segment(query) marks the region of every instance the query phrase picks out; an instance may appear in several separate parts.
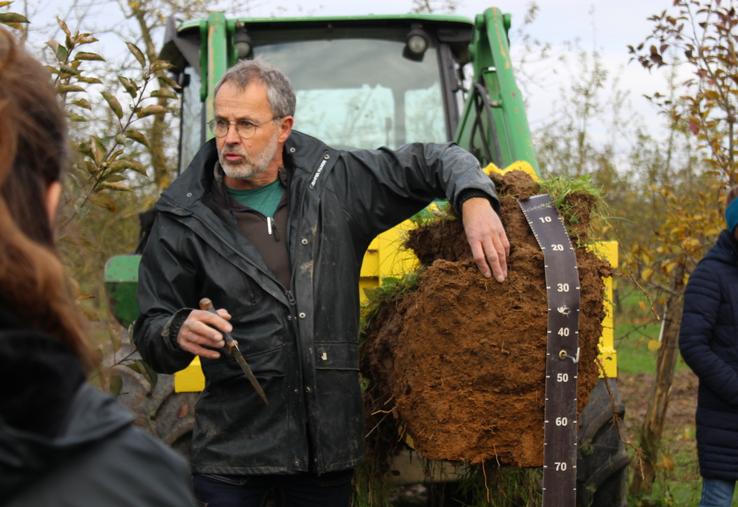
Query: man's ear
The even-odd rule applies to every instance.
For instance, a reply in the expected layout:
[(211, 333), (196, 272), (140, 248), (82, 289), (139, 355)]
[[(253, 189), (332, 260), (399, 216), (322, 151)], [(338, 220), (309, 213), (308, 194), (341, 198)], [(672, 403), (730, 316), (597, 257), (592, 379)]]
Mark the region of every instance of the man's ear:
[(278, 139), (278, 143), (283, 143), (287, 140), (291, 133), (294, 122), (294, 118), (291, 116), (286, 116), (281, 119), (280, 126), (280, 133)]
[(58, 181), (54, 181), (47, 187), (45, 197), (45, 206), (50, 225), (54, 225), (62, 191), (62, 184)]

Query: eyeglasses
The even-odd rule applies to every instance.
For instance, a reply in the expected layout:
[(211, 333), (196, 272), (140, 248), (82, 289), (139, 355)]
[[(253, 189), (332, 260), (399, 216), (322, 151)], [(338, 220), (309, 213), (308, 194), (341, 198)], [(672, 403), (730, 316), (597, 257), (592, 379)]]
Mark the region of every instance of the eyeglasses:
[(260, 123), (256, 123), (252, 121), (244, 119), (240, 119), (232, 121), (218, 118), (211, 120), (208, 124), (209, 128), (213, 131), (216, 137), (221, 138), (227, 135), (231, 125), (235, 125), (236, 131), (241, 139), (247, 139), (253, 136), (257, 129), (270, 122), (281, 119), (283, 117), (272, 117), (271, 119)]

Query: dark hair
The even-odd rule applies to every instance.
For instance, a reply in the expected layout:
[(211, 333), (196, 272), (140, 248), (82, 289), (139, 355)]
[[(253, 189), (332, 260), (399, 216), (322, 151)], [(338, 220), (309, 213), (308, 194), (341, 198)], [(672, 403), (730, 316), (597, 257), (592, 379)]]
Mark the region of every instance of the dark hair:
[(0, 297), (8, 309), (31, 327), (55, 337), (67, 344), (88, 367), (90, 358), (82, 321), (62, 265), (55, 252), (52, 227), (45, 206), (46, 191), (53, 182), (60, 181), (66, 161), (66, 116), (60, 105), (48, 71), (22, 48), (6, 30), (0, 29), (0, 229)]
[(257, 59), (253, 60), (244, 60), (240, 61), (226, 72), (216, 86), (214, 92), (215, 97), (221, 86), (227, 82), (233, 82), (243, 91), (251, 82), (258, 81), (262, 82), (267, 88), (267, 96), (274, 118), (280, 118), (294, 115), (296, 106), (296, 98), (288, 78), (279, 70), (262, 60)]

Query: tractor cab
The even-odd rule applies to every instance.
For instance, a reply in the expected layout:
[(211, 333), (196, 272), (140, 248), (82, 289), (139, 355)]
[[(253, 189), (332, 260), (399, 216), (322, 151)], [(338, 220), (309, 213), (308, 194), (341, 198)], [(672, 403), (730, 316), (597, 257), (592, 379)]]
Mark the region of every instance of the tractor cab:
[(224, 71), (241, 59), (260, 58), (270, 63), (289, 76), (297, 97), (295, 128), (338, 148), (376, 148), (380, 146), (396, 147), (413, 142), (447, 142), (454, 139), (464, 101), (462, 66), (469, 61), (468, 48), (472, 38), (473, 26), (466, 18), (429, 16), (369, 16), (357, 18), (319, 18), (283, 20), (265, 19), (225, 19), (221, 13), (214, 13), (206, 20), (182, 24), (178, 28), (171, 22), (162, 56), (173, 63), (183, 89), (182, 100), (180, 170), (184, 169), (204, 141), (212, 135), (205, 126), (212, 115), (213, 88)]

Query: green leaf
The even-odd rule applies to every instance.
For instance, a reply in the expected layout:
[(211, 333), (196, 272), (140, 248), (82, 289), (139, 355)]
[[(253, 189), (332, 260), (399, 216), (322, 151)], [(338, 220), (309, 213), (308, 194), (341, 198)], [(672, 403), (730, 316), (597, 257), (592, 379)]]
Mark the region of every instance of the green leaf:
[(91, 33), (83, 33), (78, 35), (77, 40), (80, 45), (90, 44), (98, 41), (98, 39), (90, 34)]
[(118, 79), (123, 86), (132, 98), (136, 97), (138, 93), (138, 85), (131, 80), (123, 76), (118, 76)]
[(177, 90), (182, 89), (179, 85), (175, 80), (170, 77), (166, 76), (160, 76), (159, 79), (160, 82), (164, 83), (172, 88), (172, 89)]
[(101, 94), (108, 104), (118, 119), (121, 119), (123, 116), (123, 111), (120, 103), (114, 95), (104, 90)]
[(78, 85), (58, 85), (57, 88), (57, 92), (60, 93), (79, 92), (83, 92), (86, 90), (85, 89)]
[(143, 68), (146, 64), (146, 59), (143, 52), (134, 44), (130, 42), (125, 42), (128, 48), (131, 53), (136, 59)]
[(123, 386), (123, 382), (122, 377), (118, 374), (114, 374), (110, 376), (109, 386), (110, 394), (115, 397), (119, 396), (122, 390)]
[[(71, 32), (66, 23), (64, 20), (57, 16), (56, 19), (58, 25), (69, 39), (72, 37)], [(72, 46), (70, 45), (68, 44), (68, 46)]]
[(113, 197), (106, 193), (96, 193), (89, 198), (89, 202), (96, 206), (107, 210), (114, 213), (117, 209), (117, 204)]
[(129, 169), (146, 176), (146, 169), (144, 165), (137, 161), (126, 159), (120, 159), (113, 162), (110, 166), (111, 171), (121, 171)]
[(86, 52), (80, 51), (75, 54), (74, 57), (75, 60), (90, 61), (105, 61), (105, 59), (100, 55), (96, 53), (92, 52)]
[(3, 13), (0, 13), (0, 23), (6, 24), (17, 23), (29, 23), (29, 20), (24, 16), (20, 14), (12, 12), (7, 12)]
[(84, 109), (91, 110), (91, 105), (88, 100), (87, 100), (83, 98), (79, 98), (81, 99), (76, 99), (72, 101), (72, 105), (73, 104)]
[(137, 110), (137, 117), (141, 118), (156, 114), (164, 113), (168, 110), (165, 107), (157, 104), (153, 105), (150, 105)]
[(92, 157), (97, 165), (100, 166), (104, 160), (105, 156), (106, 149), (103, 143), (98, 137), (92, 136), (90, 143), (90, 147), (92, 155)]
[(143, 145), (148, 148), (150, 148), (149, 142), (146, 136), (141, 131), (134, 129), (129, 129), (124, 133), (127, 137)]
[(131, 191), (130, 187), (124, 183), (120, 182), (104, 182), (100, 185), (107, 189), (118, 191)]
[(95, 77), (87, 76), (78, 76), (76, 79), (81, 82), (82, 82), (90, 84), (102, 84), (102, 82), (99, 78)]
[(171, 88), (165, 87), (167, 88), (162, 88), (153, 91), (150, 95), (151, 97), (162, 98), (175, 99), (179, 96)]
[(109, 175), (105, 176), (104, 181), (109, 182), (116, 182), (125, 181), (126, 177), (120, 174), (107, 174)]
[(75, 76), (79, 74), (80, 72), (75, 68), (71, 66), (65, 64), (61, 64), (59, 68), (60, 72), (63, 73), (67, 74), (71, 76)]
[(76, 113), (71, 112), (68, 116), (72, 122), (86, 122), (90, 120), (86, 117)]

